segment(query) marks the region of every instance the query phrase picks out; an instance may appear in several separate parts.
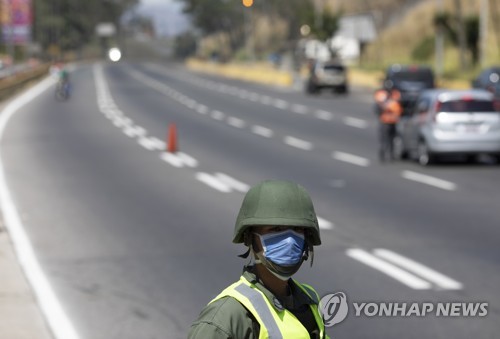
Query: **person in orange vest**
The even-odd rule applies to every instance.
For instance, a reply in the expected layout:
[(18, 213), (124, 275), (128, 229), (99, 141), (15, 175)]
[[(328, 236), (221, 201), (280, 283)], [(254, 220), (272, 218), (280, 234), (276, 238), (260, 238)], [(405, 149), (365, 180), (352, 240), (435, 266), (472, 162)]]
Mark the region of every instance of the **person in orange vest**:
[(375, 93), (375, 97), (378, 107), (377, 111), (379, 115), (380, 127), (379, 126), (380, 138), (379, 160), (385, 161), (387, 154), (391, 160), (394, 159), (393, 148), (393, 142), (396, 132), (396, 125), (400, 118), (403, 110), (400, 100), (400, 95), (399, 91), (393, 90), (389, 92), (384, 90), (380, 90)]

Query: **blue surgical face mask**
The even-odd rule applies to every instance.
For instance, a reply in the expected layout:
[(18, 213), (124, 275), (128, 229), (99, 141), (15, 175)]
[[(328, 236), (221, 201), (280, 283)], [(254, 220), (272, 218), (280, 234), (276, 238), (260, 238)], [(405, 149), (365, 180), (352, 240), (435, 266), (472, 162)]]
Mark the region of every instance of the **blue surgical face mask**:
[(275, 264), (282, 266), (292, 266), (301, 262), (304, 250), (305, 240), (304, 235), (293, 231), (294, 230), (284, 230), (286, 231), (264, 234), (265, 235), (258, 234), (263, 248), (263, 254), (265, 258)]

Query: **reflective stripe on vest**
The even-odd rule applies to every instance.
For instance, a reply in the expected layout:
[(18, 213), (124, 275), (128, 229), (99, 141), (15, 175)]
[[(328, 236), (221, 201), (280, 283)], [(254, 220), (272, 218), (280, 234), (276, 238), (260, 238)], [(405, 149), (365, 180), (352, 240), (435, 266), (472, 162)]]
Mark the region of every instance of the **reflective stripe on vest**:
[[(309, 339), (310, 336), (307, 330), (291, 312), (285, 309), (281, 310), (276, 309), (262, 292), (249, 282), (242, 276), (240, 280), (227, 288), (218, 295), (212, 302), (224, 297), (231, 297), (237, 300), (252, 314), (260, 325), (259, 339), (273, 338), (280, 338)], [(322, 338), (325, 336), (325, 329), (323, 320), (319, 312), (317, 304), (311, 304), (310, 307)], [(302, 290), (314, 300), (318, 299), (317, 295), (311, 287), (304, 287), (302, 284), (295, 282)]]
[(241, 284), (234, 289), (243, 295), (243, 296), (247, 297), (252, 304), (258, 314), (260, 319), (267, 330), (268, 337), (274, 339), (274, 338), (279, 339), (283, 338), (283, 337), (277, 325), (265, 300), (265, 296), (245, 284)]

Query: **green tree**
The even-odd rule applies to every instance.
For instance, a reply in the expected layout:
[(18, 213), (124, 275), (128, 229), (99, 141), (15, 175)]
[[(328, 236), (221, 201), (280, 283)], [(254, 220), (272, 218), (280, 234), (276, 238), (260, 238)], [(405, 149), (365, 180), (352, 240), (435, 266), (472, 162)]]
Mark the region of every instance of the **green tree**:
[(62, 50), (72, 50), (81, 48), (95, 38), (95, 28), (98, 23), (103, 22), (112, 22), (119, 28), (120, 19), (125, 12), (133, 6), (137, 4), (139, 0), (38, 0), (34, 2), (34, 19), (33, 32), (34, 40), (41, 44), (42, 48), (46, 49), (52, 45), (56, 45)]

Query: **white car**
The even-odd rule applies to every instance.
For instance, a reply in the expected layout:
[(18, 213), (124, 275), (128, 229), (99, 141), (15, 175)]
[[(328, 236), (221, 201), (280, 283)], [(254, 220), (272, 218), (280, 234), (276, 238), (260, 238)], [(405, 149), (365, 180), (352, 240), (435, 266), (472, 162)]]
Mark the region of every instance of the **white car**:
[(493, 94), (485, 90), (474, 89), (470, 90), (441, 90), (427, 90), (421, 93), (409, 115), (403, 116), (397, 126), (397, 134), (394, 140), (394, 150), (396, 158), (404, 158), (409, 157), (415, 159), (422, 165), (428, 165), (446, 155), (464, 155), (471, 159), (480, 154), (489, 154), (496, 158), (498, 164), (500, 160), (500, 112), (495, 110), (495, 100)]

